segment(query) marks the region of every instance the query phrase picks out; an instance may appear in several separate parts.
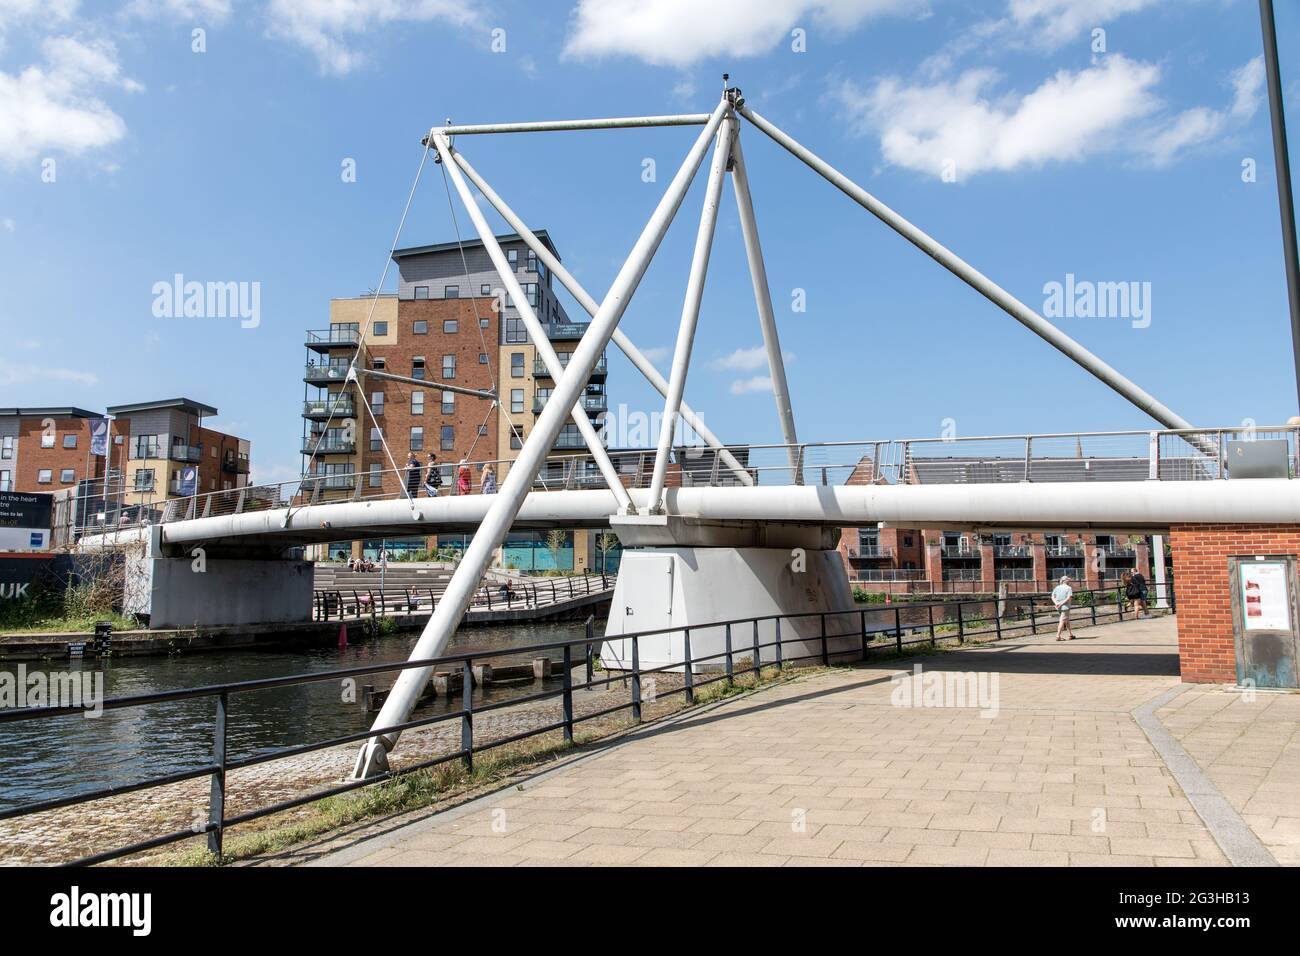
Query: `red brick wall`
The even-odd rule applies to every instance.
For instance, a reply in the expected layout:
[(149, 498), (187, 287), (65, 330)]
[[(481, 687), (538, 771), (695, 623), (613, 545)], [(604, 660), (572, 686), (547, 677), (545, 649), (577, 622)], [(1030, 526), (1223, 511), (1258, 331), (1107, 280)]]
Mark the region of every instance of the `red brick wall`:
[(1300, 554), (1300, 526), (1224, 524), (1173, 525), (1170, 537), (1173, 558), (1177, 573), (1175, 593), (1182, 679), (1188, 682), (1236, 682), (1236, 673), (1228, 563), (1231, 555)]
[[(41, 448), (43, 430), (42, 418), (22, 418), (19, 428), (16, 468), (13, 478), (15, 491), (47, 493), (75, 487), (77, 481), (102, 475), (103, 459), (88, 454), (91, 426), (89, 420), (78, 418), (53, 418), (55, 431), (54, 448)], [(76, 434), (78, 446), (74, 449), (62, 448), (65, 434)], [(43, 484), (38, 482), (39, 470), (51, 470), (51, 482)], [(61, 482), (61, 471), (71, 469), (75, 475), (72, 482)]]

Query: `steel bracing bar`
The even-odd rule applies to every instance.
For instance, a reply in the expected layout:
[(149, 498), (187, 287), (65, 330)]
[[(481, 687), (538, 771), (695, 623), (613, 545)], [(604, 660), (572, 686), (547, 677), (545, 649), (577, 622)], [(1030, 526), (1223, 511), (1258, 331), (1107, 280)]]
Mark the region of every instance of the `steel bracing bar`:
[(695, 336), (718, 214), (722, 189), (735, 128), (735, 121), (730, 115), (720, 124), (712, 160), (684, 300), (660, 429), (649, 494), (650, 510), (663, 513), (663, 492), (666, 479), (668, 460), (688, 371), (692, 346)]
[(1171, 429), (1194, 429), (1191, 424), (973, 267), (753, 110), (742, 104), (737, 107), (742, 116), (856, 202), (1018, 321), (1153, 418)]
[(732, 151), (732, 182), (737, 204), (764, 344), (766, 350), (776, 406), (784, 443), (790, 446), (789, 457), (796, 484), (802, 483), (802, 473), (798, 466), (797, 437), (789, 391), (766, 271), (741, 147), (739, 129), (737, 128)]
[(435, 127), (422, 140), (422, 144), (428, 145), (430, 136), (437, 132), (445, 136), (529, 132), (562, 131), (702, 125), (710, 121), (710, 114), (684, 114), (659, 116), (581, 119), (577, 120), (544, 121)]
[[(553, 378), (557, 381), (565, 370), (560, 361), (505, 255), (456, 164), (451, 161), (451, 149), (443, 133), (434, 133), (434, 144), (451, 179), (509, 296), (519, 313), (539, 355)], [(581, 404), (575, 400), (571, 415), (602, 475), (624, 511), (635, 512), (634, 507), (596, 431)]]
[(458, 386), (447, 383), (404, 376), (378, 370), (358, 368), (356, 372), (358, 377), (376, 378), (390, 381), (394, 381), (434, 390), (448, 391), (473, 397), (496, 401), (499, 397), (490, 390), (481, 390)]
[[(730, 104), (724, 99), (718, 104), (656, 208), (615, 279), (542, 412), (463, 555), (440, 600), (411, 653), (411, 660), (438, 657), (458, 626), (481, 579), (529, 493), (537, 473), (654, 256)], [(406, 720), (433, 671), (433, 666), (406, 669), (395, 683), (374, 725), (377, 729), (394, 726)], [(354, 770), (354, 777), (369, 777), (387, 768), (387, 753), (397, 743), (397, 733), (373, 736), (361, 749)]]
[[(599, 306), (596, 301), (551, 251), (527, 226), (478, 173), (459, 151), (452, 150), (454, 160), (494, 208), (589, 315), (595, 315)], [(696, 413), (683, 401), (679, 408), (683, 419), (718, 455), (724, 465), (729, 468), (741, 484), (752, 485), (753, 479), (751, 475)], [(615, 329), (612, 341), (662, 396), (667, 394), (668, 382), (621, 329)]]

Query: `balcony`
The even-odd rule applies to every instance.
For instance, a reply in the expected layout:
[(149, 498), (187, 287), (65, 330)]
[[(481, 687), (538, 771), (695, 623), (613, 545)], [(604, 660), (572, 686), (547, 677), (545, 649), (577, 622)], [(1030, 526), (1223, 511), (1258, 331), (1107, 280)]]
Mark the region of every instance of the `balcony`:
[(318, 436), (309, 436), (302, 441), (302, 453), (307, 455), (318, 454), (343, 454), (350, 455), (355, 453), (357, 443), (353, 440), (346, 440), (339, 438), (332, 438), (322, 439)]
[[(604, 395), (595, 396), (587, 395), (580, 399), (579, 405), (589, 414), (605, 412), (608, 408), (607, 399)], [(541, 398), (534, 398), (532, 409), (534, 414), (539, 414), (545, 406), (547, 399)]]
[(233, 474), (248, 474), (250, 469), (250, 464), (247, 456), (239, 456), (227, 455), (223, 460), (222, 467), (223, 471)]
[(943, 558), (960, 558), (977, 560), (980, 559), (980, 551), (978, 547), (962, 546), (943, 546), (941, 550)]
[[(545, 364), (540, 358), (536, 358), (534, 363), (533, 372), (535, 377), (552, 378), (552, 377)], [(601, 355), (592, 372), (592, 377), (605, 376), (607, 373), (607, 356)], [(562, 357), (561, 362), (562, 368), (567, 368), (568, 360)]]
[(587, 447), (582, 435), (575, 430), (564, 430), (557, 438), (553, 445), (553, 448), (562, 450), (583, 449)]
[(346, 490), (350, 491), (356, 488), (358, 475), (354, 473), (343, 473), (330, 475), (306, 477), (300, 483), (300, 490), (305, 494), (313, 494), (319, 486), (320, 491)]
[(1048, 546), (1046, 549), (1046, 556), (1050, 558), (1067, 558), (1080, 557), (1084, 554), (1082, 545), (1076, 544), (1069, 544), (1067, 545), (1060, 545)]
[(202, 450), (201, 446), (194, 446), (182, 444), (173, 444), (170, 449), (169, 456), (170, 460), (192, 463), (197, 463), (201, 461), (202, 454)]
[(325, 330), (310, 330), (306, 332), (305, 341), (306, 347), (320, 353), (326, 353), (331, 349), (358, 345), (360, 341), (360, 334), (359, 330), (344, 327), (333, 327)]
[(303, 417), (315, 420), (324, 420), (332, 417), (339, 419), (355, 417), (355, 408), (353, 398), (349, 395), (339, 395), (326, 399), (311, 400), (304, 402), (303, 411)]
[(998, 545), (994, 546), (994, 557), (1007, 558), (1028, 558), (1032, 557), (1032, 545)]
[(871, 559), (892, 558), (896, 550), (892, 547), (870, 546), (862, 546), (856, 549), (850, 549), (849, 554), (850, 558)]
[(341, 383), (346, 379), (350, 365), (345, 365), (308, 363), (305, 367), (303, 378), (306, 383), (320, 385), (332, 383)]

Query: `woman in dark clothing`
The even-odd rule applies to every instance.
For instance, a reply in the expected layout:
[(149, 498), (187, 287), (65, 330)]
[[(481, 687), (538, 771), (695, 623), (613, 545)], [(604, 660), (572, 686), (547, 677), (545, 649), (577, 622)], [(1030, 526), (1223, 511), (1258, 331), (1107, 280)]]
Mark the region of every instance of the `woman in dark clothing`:
[(407, 493), (410, 498), (414, 498), (418, 496), (420, 483), (421, 469), (419, 462), (414, 453), (410, 453), (407, 460), (405, 479)]

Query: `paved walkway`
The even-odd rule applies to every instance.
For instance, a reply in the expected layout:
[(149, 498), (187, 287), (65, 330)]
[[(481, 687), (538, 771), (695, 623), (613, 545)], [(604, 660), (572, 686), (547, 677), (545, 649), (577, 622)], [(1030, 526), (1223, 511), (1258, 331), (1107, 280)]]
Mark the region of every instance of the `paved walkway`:
[[(367, 865), (1219, 865), (1300, 861), (1300, 695), (1258, 695), (1252, 704), (1235, 691), (1178, 682), (1175, 626), (1169, 618), (1080, 630), (1073, 644), (1038, 638), (813, 675), (678, 717), (497, 794), (319, 854), (314, 863)], [(915, 662), (929, 675), (905, 685), (918, 704), (936, 675), (952, 680), (948, 702), (967, 706), (898, 706), (891, 698)], [(986, 700), (953, 700), (956, 684), (986, 692)]]

